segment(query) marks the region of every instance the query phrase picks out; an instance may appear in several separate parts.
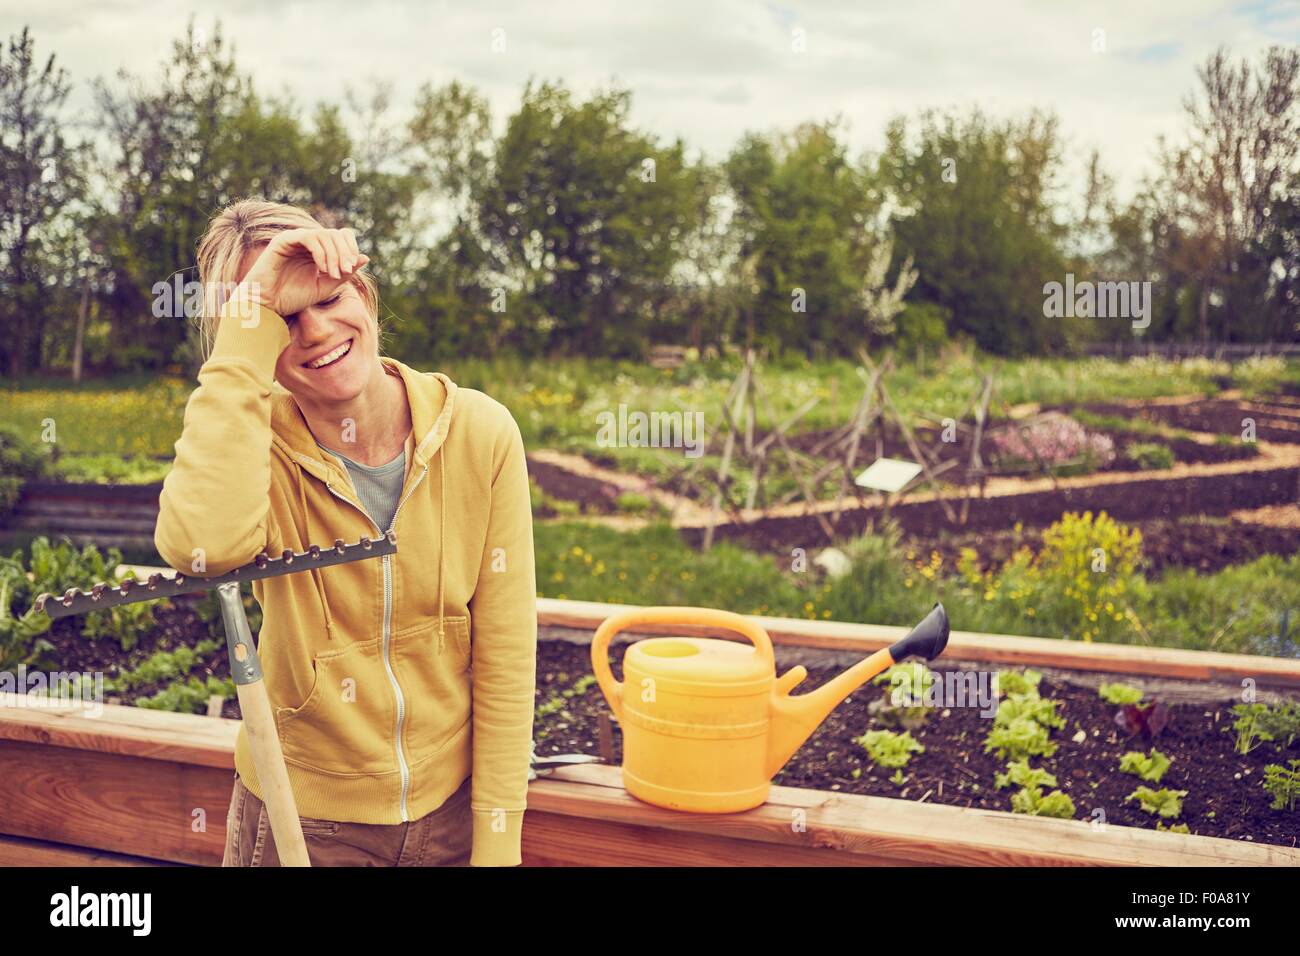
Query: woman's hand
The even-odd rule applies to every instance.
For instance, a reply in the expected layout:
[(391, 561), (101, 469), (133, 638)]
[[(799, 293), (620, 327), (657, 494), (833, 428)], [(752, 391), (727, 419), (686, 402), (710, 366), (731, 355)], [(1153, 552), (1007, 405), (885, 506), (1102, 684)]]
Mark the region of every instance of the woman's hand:
[(358, 251), (353, 229), (300, 228), (283, 231), (268, 243), (243, 279), (239, 294), (287, 318), (326, 298), (348, 281), (370, 260)]

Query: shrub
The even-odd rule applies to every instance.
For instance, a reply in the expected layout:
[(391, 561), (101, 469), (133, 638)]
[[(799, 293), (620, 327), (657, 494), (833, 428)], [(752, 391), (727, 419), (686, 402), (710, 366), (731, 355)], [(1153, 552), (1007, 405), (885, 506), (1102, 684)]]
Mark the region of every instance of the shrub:
[(1115, 456), (1113, 441), (1104, 434), (1088, 432), (1080, 423), (1065, 414), (1052, 412), (1025, 424), (1007, 426), (989, 435), (995, 459), (1005, 464), (1016, 466), (1028, 466), (1059, 473), (1065, 470), (1090, 471), (1112, 463)]
[(25, 483), (45, 476), (49, 469), (50, 453), (48, 445), (29, 441), (16, 426), (0, 425), (0, 519), (7, 517), (17, 503)]
[(952, 340), (948, 330), (951, 324), (952, 312), (945, 307), (929, 302), (907, 302), (896, 321), (896, 347), (901, 354), (911, 357), (923, 352), (931, 356), (938, 356), (942, 348)]
[(1155, 443), (1139, 442), (1128, 446), (1125, 453), (1127, 458), (1135, 464), (1142, 470), (1161, 470), (1173, 467), (1176, 460), (1172, 450), (1168, 446)]
[(1233, 383), (1250, 395), (1257, 396), (1276, 391), (1286, 375), (1287, 369), (1286, 361), (1280, 356), (1253, 356), (1234, 366), (1232, 373)]

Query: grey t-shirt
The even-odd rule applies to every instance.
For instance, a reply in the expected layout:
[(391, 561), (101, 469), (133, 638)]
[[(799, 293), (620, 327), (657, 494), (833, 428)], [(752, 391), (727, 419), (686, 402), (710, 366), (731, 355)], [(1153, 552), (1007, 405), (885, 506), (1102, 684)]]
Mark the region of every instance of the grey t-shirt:
[(337, 456), (343, 461), (361, 503), (382, 533), (389, 529), (398, 506), (405, 475), (405, 447), (391, 462), (373, 467), (356, 462), (339, 452), (316, 441), (319, 447)]

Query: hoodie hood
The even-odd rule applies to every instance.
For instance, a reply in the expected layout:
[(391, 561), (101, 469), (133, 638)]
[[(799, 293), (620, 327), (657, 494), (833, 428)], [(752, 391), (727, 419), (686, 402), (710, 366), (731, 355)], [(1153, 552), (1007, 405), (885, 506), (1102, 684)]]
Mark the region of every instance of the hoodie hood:
[[(412, 418), (412, 458), (399, 500), (399, 506), (423, 479), (433, 459), (437, 457), (439, 476), (438, 646), (440, 654), (445, 647), (444, 606), (445, 554), (445, 518), (446, 482), (445, 454), (441, 452), (451, 424), (458, 387), (448, 376), (439, 372), (419, 372), (392, 358), (381, 356), (380, 361), (387, 373), (400, 377), (405, 387)], [(334, 456), (320, 449), (293, 395), (277, 383), (272, 383), (271, 444), (287, 461), (294, 478), (307, 541), (325, 548), (335, 543), (323, 540), (312, 522), (306, 499), (306, 482), (312, 479), (322, 482), (333, 493), (365, 511), (353, 492), (351, 480), (341, 462)], [(312, 575), (329, 639), (334, 639), (333, 618), (320, 570), (314, 567)], [(381, 535), (389, 529), (380, 529)]]

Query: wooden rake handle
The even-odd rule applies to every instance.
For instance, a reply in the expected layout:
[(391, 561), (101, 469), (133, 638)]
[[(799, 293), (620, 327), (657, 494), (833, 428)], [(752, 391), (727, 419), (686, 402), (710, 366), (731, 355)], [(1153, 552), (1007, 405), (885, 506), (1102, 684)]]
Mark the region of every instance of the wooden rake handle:
[(244, 727), (280, 861), (283, 866), (311, 867), (284, 759), (279, 736), (243, 605), (238, 583), (232, 582), (218, 586), (217, 595), (227, 636), (231, 674), (236, 687)]

